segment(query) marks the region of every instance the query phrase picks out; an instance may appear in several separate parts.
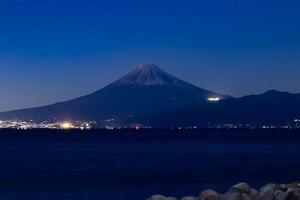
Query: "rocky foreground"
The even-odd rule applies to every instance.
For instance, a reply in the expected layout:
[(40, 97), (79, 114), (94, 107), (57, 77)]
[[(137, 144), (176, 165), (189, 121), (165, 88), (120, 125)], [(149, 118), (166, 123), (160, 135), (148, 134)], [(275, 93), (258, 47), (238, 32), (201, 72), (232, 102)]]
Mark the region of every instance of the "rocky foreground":
[(259, 191), (255, 189), (250, 187), (247, 183), (240, 183), (233, 186), (225, 193), (221, 194), (213, 190), (209, 189), (202, 192), (197, 196), (189, 196), (183, 197), (179, 199), (175, 197), (167, 197), (160, 195), (155, 195), (146, 200), (300, 200), (300, 182), (295, 183), (287, 184), (268, 184), (259, 189)]

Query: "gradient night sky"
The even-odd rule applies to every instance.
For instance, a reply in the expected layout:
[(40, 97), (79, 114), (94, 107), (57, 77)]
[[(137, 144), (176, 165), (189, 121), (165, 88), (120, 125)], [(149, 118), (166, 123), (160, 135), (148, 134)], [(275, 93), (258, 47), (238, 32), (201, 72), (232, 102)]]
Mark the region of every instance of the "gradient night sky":
[(135, 0), (0, 0), (0, 111), (41, 105), (69, 99), (93, 92), (119, 77), (140, 63), (154, 63), (173, 74), (200, 87), (235, 96), (263, 92), (269, 89), (275, 89), (300, 93), (300, 1), (278, 0), (205, 0), (168, 0), (152, 1)]

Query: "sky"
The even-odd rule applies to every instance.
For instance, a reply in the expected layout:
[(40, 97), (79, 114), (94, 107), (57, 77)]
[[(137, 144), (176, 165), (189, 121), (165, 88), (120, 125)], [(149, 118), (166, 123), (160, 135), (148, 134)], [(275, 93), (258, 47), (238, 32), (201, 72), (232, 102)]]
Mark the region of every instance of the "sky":
[(270, 89), (300, 93), (300, 1), (295, 0), (150, 0), (25, 0), (0, 0), (0, 111), (4, 111), (49, 104), (70, 99), (94, 92), (123, 75), (139, 64), (150, 63), (156, 64), (166, 71), (199, 87), (238, 97), (250, 94), (258, 94)]

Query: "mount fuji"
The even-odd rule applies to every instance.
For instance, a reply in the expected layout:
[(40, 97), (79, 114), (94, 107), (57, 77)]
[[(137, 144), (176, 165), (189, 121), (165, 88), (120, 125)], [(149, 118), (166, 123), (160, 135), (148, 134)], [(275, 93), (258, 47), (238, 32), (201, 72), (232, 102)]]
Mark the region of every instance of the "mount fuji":
[(80, 120), (89, 120), (104, 121), (107, 119), (114, 119), (114, 125), (121, 125), (141, 122), (138, 120), (145, 116), (151, 116), (158, 119), (160, 115), (154, 114), (182, 109), (186, 107), (206, 103), (208, 98), (226, 99), (231, 97), (202, 89), (181, 80), (164, 71), (157, 66), (152, 64), (145, 65), (141, 65), (134, 69), (126, 75), (105, 87), (91, 94), (68, 101), (41, 107), (25, 109), (0, 113), (0, 119), (13, 119), (41, 121)]

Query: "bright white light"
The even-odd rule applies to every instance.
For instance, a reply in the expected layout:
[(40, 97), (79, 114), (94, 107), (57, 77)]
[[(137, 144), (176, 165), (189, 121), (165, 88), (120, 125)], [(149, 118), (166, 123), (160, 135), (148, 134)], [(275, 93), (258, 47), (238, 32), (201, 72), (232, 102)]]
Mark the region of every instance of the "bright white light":
[(220, 98), (218, 97), (211, 97), (207, 98), (207, 100), (212, 102), (216, 102), (220, 101)]

